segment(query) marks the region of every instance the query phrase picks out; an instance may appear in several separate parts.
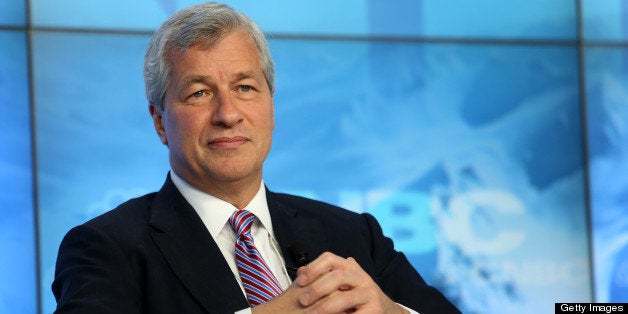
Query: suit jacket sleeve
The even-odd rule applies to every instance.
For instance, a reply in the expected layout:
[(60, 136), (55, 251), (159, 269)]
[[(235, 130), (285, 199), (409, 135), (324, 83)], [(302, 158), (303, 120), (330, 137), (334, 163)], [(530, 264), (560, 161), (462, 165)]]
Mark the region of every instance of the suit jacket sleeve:
[(371, 250), (371, 256), (375, 266), (375, 272), (374, 276), (380, 287), (391, 299), (398, 303), (425, 314), (434, 313), (460, 313), (460, 311), (451, 303), (436, 289), (428, 285), (410, 263), (402, 252), (395, 251), (392, 240), (384, 236), (381, 228), (379, 224), (373, 216), (369, 214), (363, 214), (364, 217), (370, 230), (370, 239), (372, 239)]
[(67, 233), (60, 246), (55, 277), (52, 289), (58, 303), (56, 313), (142, 313), (139, 295), (138, 281), (134, 279), (125, 256), (119, 246), (105, 234), (94, 228), (82, 225), (74, 228)]

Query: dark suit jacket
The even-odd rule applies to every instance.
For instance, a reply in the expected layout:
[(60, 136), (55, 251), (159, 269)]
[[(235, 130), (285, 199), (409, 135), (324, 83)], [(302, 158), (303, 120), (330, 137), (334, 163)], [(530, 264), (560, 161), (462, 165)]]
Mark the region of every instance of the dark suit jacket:
[[(69, 231), (60, 246), (52, 289), (58, 303), (57, 313), (186, 313), (230, 313), (249, 306), (232, 272), (200, 218), (168, 177), (161, 190), (126, 202), (115, 209)], [(354, 213), (328, 204), (290, 195), (267, 192), (267, 199), (275, 233), (288, 268), (299, 266), (291, 249), (296, 243), (306, 244), (301, 248), (312, 260), (326, 250), (344, 257), (354, 257), (361, 266), (394, 301), (424, 313), (459, 313), (436, 289), (427, 285), (402, 254), (393, 250), (392, 241), (383, 236), (380, 226), (371, 215)]]

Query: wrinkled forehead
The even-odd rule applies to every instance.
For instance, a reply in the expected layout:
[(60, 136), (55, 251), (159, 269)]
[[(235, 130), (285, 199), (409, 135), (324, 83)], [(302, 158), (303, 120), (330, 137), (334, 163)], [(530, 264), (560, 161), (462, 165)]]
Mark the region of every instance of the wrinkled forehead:
[(188, 47), (179, 48), (174, 47), (167, 51), (166, 56), (169, 70), (167, 86), (174, 83), (173, 80), (179, 80), (184, 73), (202, 73), (202, 69), (222, 69), (223, 73), (230, 73), (248, 77), (254, 77), (258, 79), (266, 80), (266, 75), (261, 62), (260, 53), (253, 39), (244, 32), (231, 32), (219, 40), (214, 41), (210, 44), (205, 41), (199, 41)]
[(195, 32), (196, 34), (180, 36), (171, 36), (173, 39), (168, 42), (165, 47), (168, 52), (175, 50), (185, 52), (192, 46), (203, 49), (209, 49), (216, 45), (227, 37), (235, 33), (240, 33), (245, 35), (244, 37), (251, 41), (253, 43), (255, 42), (253, 36), (242, 27), (235, 27), (237, 28), (228, 29), (212, 30), (210, 31), (201, 29)]
[(203, 50), (210, 50), (226, 38), (235, 33), (240, 33), (245, 36), (238, 37), (243, 40), (242, 45), (250, 44), (254, 46), (259, 59), (261, 52), (252, 35), (243, 28), (236, 28), (232, 30), (205, 36), (198, 40), (186, 42), (174, 42), (166, 45), (165, 61), (171, 67), (173, 63), (172, 61), (184, 55), (192, 48)]

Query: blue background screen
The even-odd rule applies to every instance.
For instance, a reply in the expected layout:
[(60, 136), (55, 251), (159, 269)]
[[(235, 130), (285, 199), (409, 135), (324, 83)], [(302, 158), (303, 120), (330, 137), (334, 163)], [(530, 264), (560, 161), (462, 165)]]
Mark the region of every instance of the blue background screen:
[[(319, 1), (244, 1), (226, 2), (254, 19), (268, 36), (276, 66), (274, 145), (264, 167), (264, 181), (271, 190), (316, 198), (358, 212), (370, 212), (428, 282), (438, 288), (465, 313), (550, 313), (555, 302), (628, 302), (628, 106), (628, 5), (619, 0), (546, 1), (377, 0)], [(0, 313), (52, 313), (56, 305), (50, 289), (59, 242), (69, 229), (111, 209), (127, 199), (159, 189), (169, 169), (167, 151), (156, 136), (147, 109), (142, 76), (143, 54), (151, 34), (170, 14), (197, 1), (181, 0), (96, 1), (90, 0), (3, 2), (0, 6), (0, 137), (4, 147), (0, 152), (0, 226), (0, 247), (5, 253), (0, 260)]]

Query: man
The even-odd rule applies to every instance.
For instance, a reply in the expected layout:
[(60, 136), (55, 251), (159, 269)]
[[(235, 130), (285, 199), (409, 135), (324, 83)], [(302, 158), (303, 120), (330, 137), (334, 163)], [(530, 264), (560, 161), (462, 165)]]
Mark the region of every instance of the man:
[(372, 215), (354, 213), (320, 202), (268, 191), (262, 181), (262, 165), (270, 149), (274, 125), (273, 92), (273, 64), (265, 38), (256, 25), (243, 15), (222, 4), (208, 3), (186, 9), (169, 18), (154, 35), (146, 53), (144, 74), (150, 114), (161, 142), (168, 147), (171, 170), (161, 190), (124, 203), (115, 209), (69, 231), (60, 247), (53, 290), (58, 303), (57, 313), (226, 313), (238, 311), (258, 313), (406, 313), (410, 310), (423, 313), (459, 313), (438, 291), (426, 284), (401, 253), (395, 251)]

